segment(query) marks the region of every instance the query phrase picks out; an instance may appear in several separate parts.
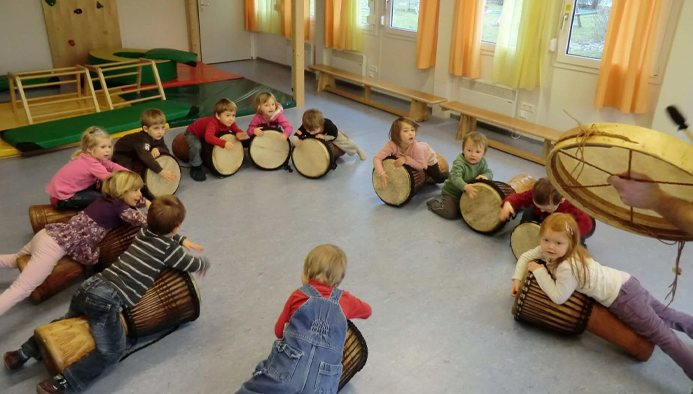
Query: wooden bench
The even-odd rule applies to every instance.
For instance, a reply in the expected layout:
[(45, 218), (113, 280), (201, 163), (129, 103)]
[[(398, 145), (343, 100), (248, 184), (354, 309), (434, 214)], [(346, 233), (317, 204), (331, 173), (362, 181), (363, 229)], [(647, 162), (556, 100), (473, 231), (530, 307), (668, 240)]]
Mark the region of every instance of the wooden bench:
[(485, 122), (539, 137), (544, 139), (543, 151), (541, 156), (523, 151), (517, 148), (495, 141), (489, 140), (488, 146), (534, 162), (544, 165), (547, 157), (552, 147), (552, 142), (555, 142), (563, 133), (558, 130), (535, 124), (530, 122), (476, 107), (459, 102), (454, 101), (441, 104), (442, 109), (460, 113), (461, 117), (458, 125), (457, 140), (461, 140), (468, 131), (476, 131), (477, 120), (481, 120)]
[[(317, 64), (308, 67), (311, 70), (319, 72), (318, 88), (318, 92), (325, 90), (367, 105), (404, 117), (408, 117), (416, 121), (424, 121), (428, 119), (428, 105), (440, 104), (446, 102), (445, 98), (406, 88), (390, 83), (381, 81), (325, 65)], [(408, 113), (386, 105), (371, 101), (371, 88), (390, 93), (411, 99), (410, 109)], [(335, 78), (364, 86), (365, 92), (363, 97), (338, 89), (335, 82)]]

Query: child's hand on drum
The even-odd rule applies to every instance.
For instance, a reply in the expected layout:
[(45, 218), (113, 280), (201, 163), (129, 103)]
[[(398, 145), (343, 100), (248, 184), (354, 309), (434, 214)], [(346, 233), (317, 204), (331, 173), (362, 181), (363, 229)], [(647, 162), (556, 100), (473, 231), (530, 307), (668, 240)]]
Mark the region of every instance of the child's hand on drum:
[(513, 279), (513, 284), (511, 288), (511, 292), (510, 293), (511, 297), (516, 297), (516, 296), (519, 291), (521, 287), (521, 281), (517, 279)]
[(225, 150), (228, 151), (232, 151), (234, 150), (234, 146), (232, 142), (233, 141), (226, 141), (224, 147)]
[(296, 139), (294, 145), (297, 146), (297, 147), (302, 145), (303, 143), (301, 139)]
[(262, 128), (260, 127), (258, 127), (254, 129), (254, 134), (258, 136), (264, 136), (264, 132)]
[(196, 251), (200, 252), (204, 251), (203, 247), (187, 239), (185, 239), (182, 243), (181, 245), (189, 251), (192, 249), (196, 250)]
[(288, 135), (287, 137), (286, 135), (282, 133), (283, 134), (279, 134), (279, 138), (284, 141), (286, 141), (288, 139)]
[(236, 138), (240, 141), (243, 141), (248, 139), (248, 135), (244, 132), (241, 132), (236, 134)]
[(504, 221), (508, 221), (510, 217), (510, 216), (515, 214), (514, 208), (512, 206), (509, 202), (505, 202), (499, 215), (499, 220)]
[(321, 140), (325, 140), (325, 136), (323, 134), (319, 134), (314, 137)]
[(469, 195), (469, 199), (472, 200), (476, 197), (477, 192), (476, 188), (472, 185), (470, 184), (466, 184), (463, 191)]
[(161, 154), (157, 147), (151, 150), (151, 153), (154, 159), (158, 158)]
[(171, 171), (166, 170), (162, 170), (159, 174), (160, 175), (166, 180), (169, 181), (173, 181), (177, 179), (176, 175)]
[(388, 178), (389, 178), (387, 174), (384, 174), (380, 176), (380, 183), (381, 189), (386, 189), (388, 184)]
[(530, 261), (532, 262), (529, 262), (527, 267), (530, 272), (533, 272), (538, 269), (544, 267), (541, 265), (534, 261)]
[(489, 179), (485, 176), (483, 175), (478, 175), (475, 179), (479, 180), (479, 179), (483, 180), (487, 180)]
[(396, 168), (397, 167), (400, 167), (406, 163), (406, 156), (401, 156), (397, 158), (394, 164)]

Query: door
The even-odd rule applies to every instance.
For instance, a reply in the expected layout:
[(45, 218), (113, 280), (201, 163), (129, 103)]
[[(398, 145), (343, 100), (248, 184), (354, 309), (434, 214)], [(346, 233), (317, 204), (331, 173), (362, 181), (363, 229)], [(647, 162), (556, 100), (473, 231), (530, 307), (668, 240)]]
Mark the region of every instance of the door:
[(236, 0), (197, 0), (200, 29), (201, 56), (203, 63), (215, 63), (251, 59), (251, 34), (244, 29), (244, 2)]

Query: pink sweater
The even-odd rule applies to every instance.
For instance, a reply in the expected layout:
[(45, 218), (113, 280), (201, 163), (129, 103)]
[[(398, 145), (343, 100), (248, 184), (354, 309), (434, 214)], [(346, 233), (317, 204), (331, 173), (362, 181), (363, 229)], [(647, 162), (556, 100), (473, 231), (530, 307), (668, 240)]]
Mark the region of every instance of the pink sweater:
[(390, 156), (398, 157), (404, 155), (406, 158), (406, 164), (416, 170), (425, 170), (429, 166), (437, 163), (437, 159), (434, 151), (426, 142), (420, 142), (415, 140), (405, 152), (392, 141), (388, 141), (378, 154), (374, 155), (373, 162), (377, 174), (380, 175), (384, 173), (382, 164), (382, 160)]
[(277, 111), (268, 119), (261, 113), (256, 114), (252, 119), (249, 125), (247, 132), (248, 136), (253, 136), (255, 128), (260, 127), (264, 130), (269, 129), (279, 129), (280, 126), (283, 131), (283, 134), (288, 138), (292, 133), (293, 129), (290, 123), (283, 115), (283, 109), (279, 103), (277, 103)]
[(59, 200), (65, 200), (71, 198), (76, 193), (87, 188), (92, 185), (98, 180), (105, 180), (112, 172), (120, 170), (130, 171), (128, 169), (109, 160), (100, 161), (92, 156), (83, 153), (76, 158), (65, 165), (56, 173), (46, 188), (46, 192), (52, 197)]

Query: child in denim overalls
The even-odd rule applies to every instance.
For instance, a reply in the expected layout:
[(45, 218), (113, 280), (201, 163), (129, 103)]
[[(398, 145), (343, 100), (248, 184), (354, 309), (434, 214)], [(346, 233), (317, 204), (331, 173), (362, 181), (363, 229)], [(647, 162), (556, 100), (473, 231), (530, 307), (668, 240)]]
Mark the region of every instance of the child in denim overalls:
[(339, 247), (332, 245), (320, 245), (312, 250), (306, 258), (301, 279), (303, 286), (290, 296), (275, 326), (275, 334), (279, 339), (275, 342), (269, 357), (258, 364), (252, 378), (245, 382), (237, 394), (260, 393), (337, 393), (342, 370), (342, 358), (347, 328), (347, 319), (371, 317), (371, 306), (346, 292), (336, 288), (341, 282), (345, 274), (347, 262), (345, 254)]

